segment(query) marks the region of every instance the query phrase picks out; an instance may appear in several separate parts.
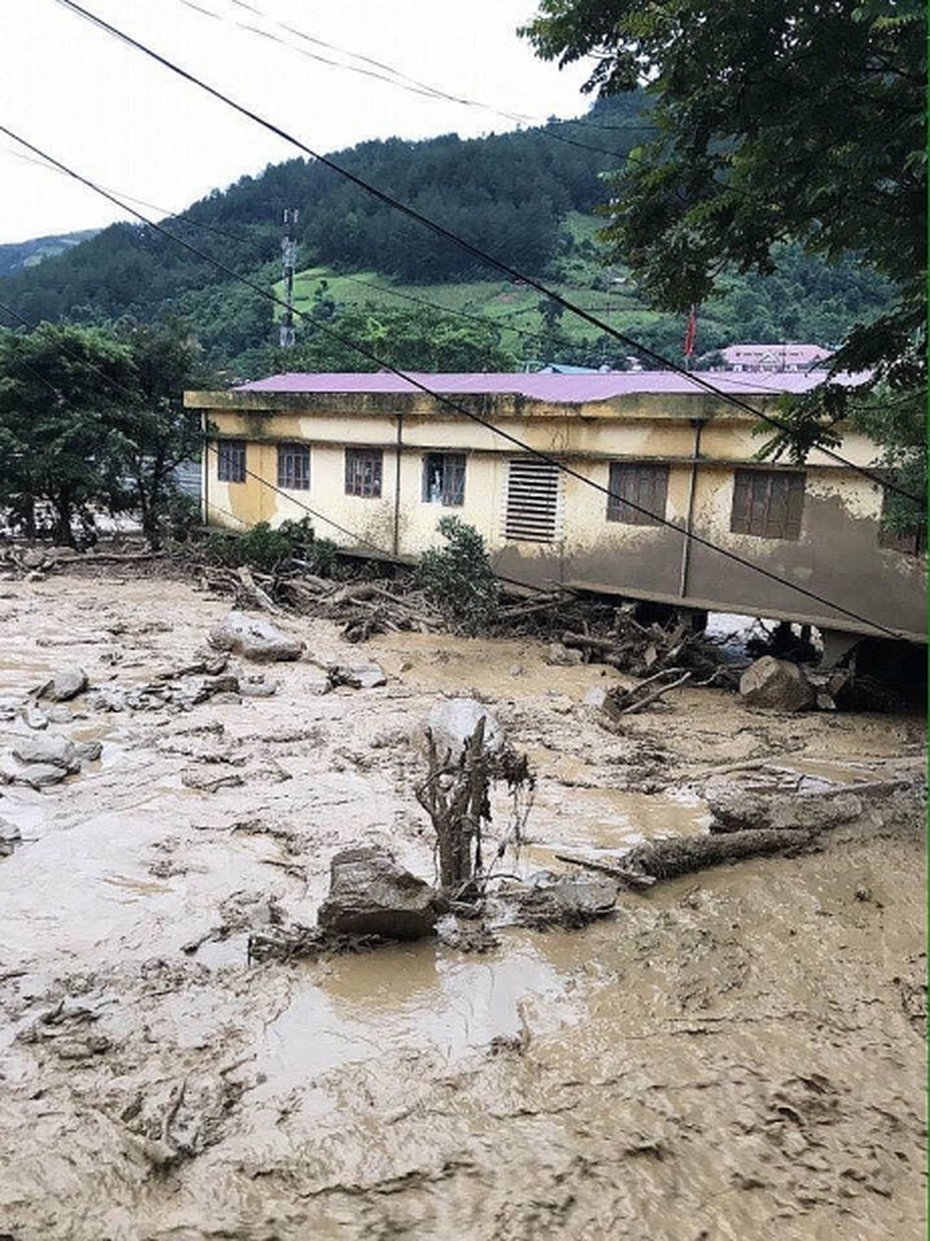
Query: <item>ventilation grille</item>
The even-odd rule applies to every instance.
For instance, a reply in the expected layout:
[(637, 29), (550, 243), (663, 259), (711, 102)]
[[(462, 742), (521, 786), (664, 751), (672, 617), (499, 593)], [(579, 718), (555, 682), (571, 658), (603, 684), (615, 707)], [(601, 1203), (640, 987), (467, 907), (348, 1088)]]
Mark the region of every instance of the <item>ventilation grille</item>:
[(552, 542), (557, 538), (560, 515), (560, 471), (556, 465), (530, 458), (512, 460), (509, 464), (505, 526), (504, 535), (510, 539), (541, 542)]

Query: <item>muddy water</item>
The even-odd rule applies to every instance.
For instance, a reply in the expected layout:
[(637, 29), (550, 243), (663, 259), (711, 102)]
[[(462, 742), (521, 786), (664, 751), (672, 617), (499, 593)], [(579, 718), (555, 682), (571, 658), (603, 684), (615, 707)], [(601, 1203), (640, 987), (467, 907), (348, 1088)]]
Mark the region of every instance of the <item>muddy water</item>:
[[(420, 767), (406, 737), (439, 693), (468, 692), (488, 701), (539, 777), (525, 844), (507, 869), (560, 868), (556, 854), (618, 854), (643, 837), (706, 831), (701, 774), (745, 761), (751, 782), (792, 781), (797, 789), (886, 779), (923, 761), (923, 721), (870, 717), (751, 715), (724, 694), (681, 690), (665, 707), (606, 732), (582, 703), (600, 668), (550, 668), (533, 642), (459, 642), (433, 635), (399, 635), (351, 649), (325, 624), (289, 621), (321, 661), (379, 658), (390, 677), (384, 690), (321, 695), (321, 671), (310, 663), (276, 667), (277, 697), (177, 711), (93, 713), (78, 699), (75, 719), (50, 731), (105, 743), (101, 761), (46, 793), (5, 785), (0, 816), (19, 825), (25, 842), (0, 867), (0, 1229), (21, 1241), (369, 1238), (393, 1237), (519, 1241), (541, 1238), (862, 1240), (923, 1237), (925, 935), (922, 818), (912, 799), (890, 797), (814, 855), (741, 863), (622, 898), (615, 918), (576, 933), (503, 930), (498, 946), (479, 956), (433, 942), (314, 963), (248, 965), (247, 935), (278, 915), (312, 924), (334, 851), (356, 841), (391, 844), (401, 861), (428, 876), (432, 865), (429, 832), (411, 791)], [(1, 699), (21, 694), (63, 663), (82, 662), (94, 684), (132, 684), (191, 659), (225, 605), (177, 584), (58, 579), (3, 587)], [(209, 793), (190, 788), (190, 774), (240, 775), (241, 783)], [(3, 755), (26, 726), (15, 717), (0, 724)]]

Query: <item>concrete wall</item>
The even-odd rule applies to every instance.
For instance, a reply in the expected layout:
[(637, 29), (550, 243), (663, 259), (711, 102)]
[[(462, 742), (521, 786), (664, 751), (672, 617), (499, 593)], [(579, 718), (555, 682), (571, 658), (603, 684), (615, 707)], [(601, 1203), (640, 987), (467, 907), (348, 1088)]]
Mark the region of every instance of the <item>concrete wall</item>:
[[(301, 409), (292, 396), (280, 409), (212, 408), (206, 415), (217, 436), (246, 439), (248, 479), (242, 485), (218, 482), (215, 451), (207, 452), (206, 513), (208, 522), (234, 528), (310, 515), (317, 533), (347, 547), (366, 542), (386, 553), (415, 556), (441, 541), (435, 530), (441, 516), (452, 513), (477, 529), (492, 552), (499, 573), (529, 583), (575, 582), (628, 594), (764, 615), (783, 615), (855, 628), (857, 620), (830, 606), (831, 602), (892, 629), (923, 635), (926, 628), (926, 560), (878, 546), (881, 488), (818, 453), (808, 461), (802, 527), (798, 541), (730, 533), (734, 466), (750, 464), (761, 443), (746, 417), (720, 412), (702, 429), (701, 458), (695, 477), (692, 531), (749, 563), (741, 564), (686, 538), (695, 433), (690, 414), (708, 415), (706, 398), (646, 396), (579, 408), (540, 407), (496, 401), (482, 414), (505, 434), (457, 415), (436, 414), (424, 397), (355, 395), (349, 413), (333, 410), (333, 396), (306, 398), (313, 410)], [(506, 435), (556, 457), (573, 472), (559, 476), (562, 519), (557, 541), (548, 544), (504, 538), (508, 461), (524, 454)], [(675, 528), (632, 525), (606, 520), (607, 496), (582, 480), (608, 487), (610, 461), (663, 461), (670, 467), (666, 518)], [(422, 499), (423, 458), (430, 451), (466, 452), (465, 504), (450, 508)], [(383, 451), (382, 496), (376, 499), (344, 494), (344, 446), (375, 446)], [(311, 445), (310, 490), (282, 493), (277, 490), (277, 444), (294, 441)], [(860, 435), (845, 439), (842, 455), (864, 465), (873, 458), (875, 448)], [(785, 581), (780, 583), (753, 570), (752, 564)], [(791, 588), (793, 584), (822, 597), (819, 601)]]

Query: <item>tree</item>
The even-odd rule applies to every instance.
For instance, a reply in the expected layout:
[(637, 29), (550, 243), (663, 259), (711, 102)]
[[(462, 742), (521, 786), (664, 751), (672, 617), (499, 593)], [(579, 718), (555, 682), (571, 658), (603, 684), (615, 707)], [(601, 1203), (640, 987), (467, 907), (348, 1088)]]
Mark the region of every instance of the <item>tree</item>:
[[(466, 372), (471, 371), (505, 371), (513, 369), (516, 359), (500, 345), (500, 332), (494, 325), (426, 309), (401, 309), (368, 304), (362, 307), (346, 307), (326, 317), (314, 318), (313, 314), (299, 326), (297, 349), (278, 352), (274, 360), (282, 369), (316, 371), (372, 371), (385, 364), (405, 370)], [(364, 351), (352, 347), (354, 342)]]
[(209, 387), (211, 378), (202, 365), (199, 346), (181, 322), (152, 325), (121, 325), (117, 337), (131, 352), (131, 380), (118, 395), (121, 399), (112, 416), (114, 430), (122, 442), (113, 448), (120, 456), (124, 480), (131, 490), (132, 506), (138, 511), (143, 532), (152, 548), (159, 545), (168, 501), (175, 490), (174, 471), (180, 463), (200, 453), (202, 439), (198, 414), (183, 407), (183, 392), (186, 387)]
[(111, 420), (115, 406), (132, 379), (132, 362), (129, 347), (101, 329), (43, 324), (30, 333), (0, 331), (0, 501), (29, 538), (39, 533), (38, 502), (45, 501), (51, 508), (53, 537), (61, 544), (74, 544), (74, 521), (92, 524), (90, 506), (115, 500), (120, 490), (122, 441)]
[[(855, 324), (833, 359), (832, 370), (871, 371), (869, 381), (850, 391), (833, 387), (820, 402), (807, 402), (797, 421), (799, 438), (774, 437), (768, 451), (800, 456), (814, 443), (829, 441), (836, 420), (857, 416), (882, 434), (888, 464), (919, 466), (925, 453), (912, 447), (917, 423), (923, 424), (926, 375), (926, 11), (922, 0), (605, 0), (541, 0), (538, 15), (523, 31), (541, 57), (567, 64), (591, 56), (596, 64), (585, 88), (607, 96), (649, 83), (655, 132), (650, 141), (632, 153), (624, 171), (614, 179), (603, 237), (613, 249), (608, 259), (628, 261), (641, 288), (657, 307), (680, 311), (709, 297), (720, 275), (729, 270), (771, 272), (776, 244), (795, 239), (809, 252), (836, 261), (848, 252), (895, 283), (898, 296), (890, 309), (869, 324)], [(885, 396), (897, 403), (899, 417), (870, 422), (868, 411)]]
[(6, 508), (14, 524), (33, 539), (42, 531), (37, 509), (42, 501), (50, 510), (51, 532), (58, 543), (74, 544), (76, 522), (92, 529), (95, 510), (137, 509), (148, 541), (157, 546), (168, 499), (174, 489), (172, 474), (177, 464), (198, 451), (200, 436), (196, 418), (182, 407), (183, 388), (208, 379), (198, 371), (198, 349), (181, 324), (105, 327), (42, 324), (29, 333), (0, 331), (0, 504)]

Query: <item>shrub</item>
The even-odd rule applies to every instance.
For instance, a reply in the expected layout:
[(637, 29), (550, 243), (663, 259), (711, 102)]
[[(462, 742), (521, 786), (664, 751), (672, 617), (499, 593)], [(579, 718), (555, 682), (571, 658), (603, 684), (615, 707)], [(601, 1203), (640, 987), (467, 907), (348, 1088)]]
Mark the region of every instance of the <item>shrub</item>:
[(243, 534), (212, 532), (206, 537), (205, 556), (209, 562), (227, 567), (249, 566), (268, 571), (274, 571), (285, 566), (287, 562), (296, 559), (308, 566), (312, 572), (326, 573), (334, 564), (336, 549), (332, 541), (316, 539), (309, 517), (297, 522), (287, 519), (274, 529), (266, 522), (260, 522)]
[(498, 586), (483, 539), (475, 529), (454, 516), (445, 516), (438, 523), (437, 530), (447, 541), (447, 547), (430, 549), (423, 555), (414, 575), (416, 584), (421, 588), (429, 601), (438, 609), (453, 632), (472, 635), (488, 627), (495, 616), (498, 598)]

